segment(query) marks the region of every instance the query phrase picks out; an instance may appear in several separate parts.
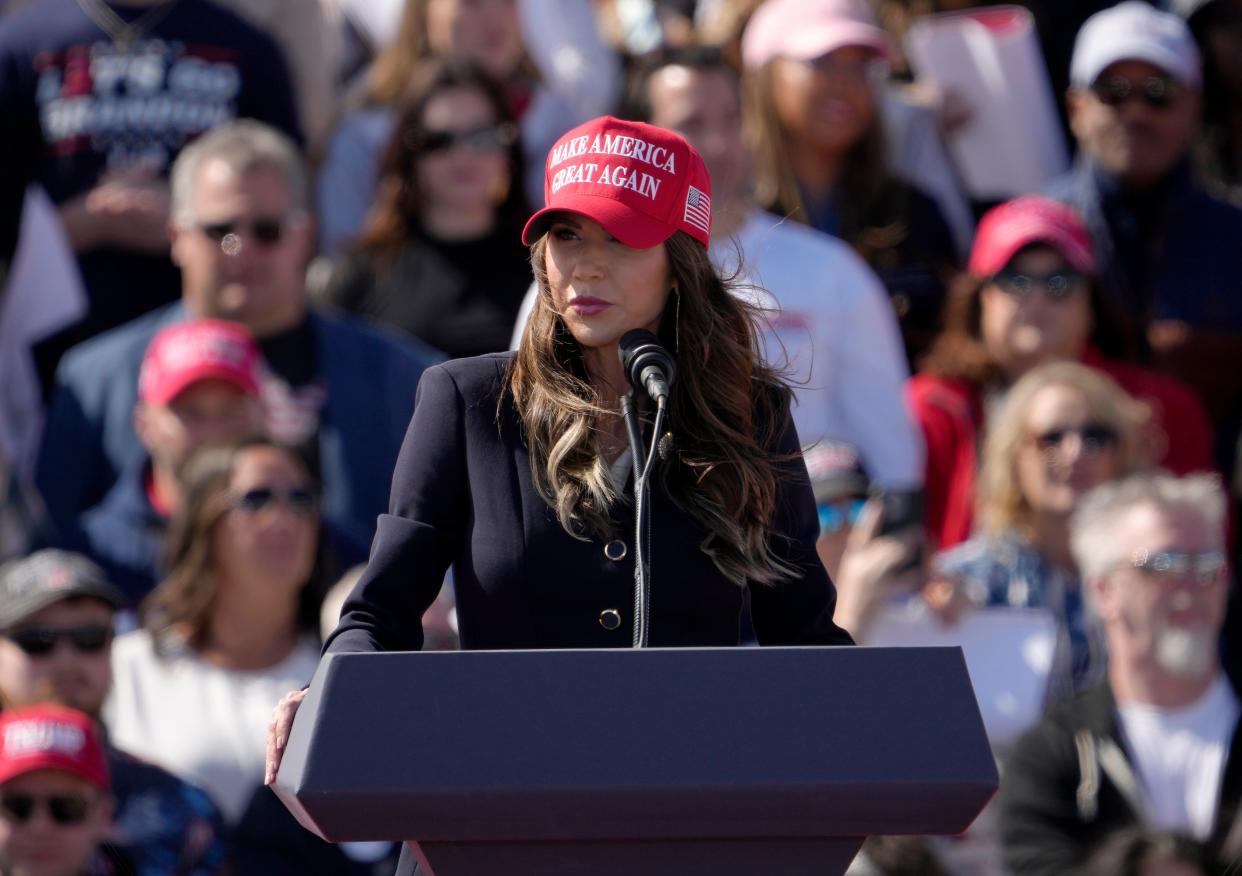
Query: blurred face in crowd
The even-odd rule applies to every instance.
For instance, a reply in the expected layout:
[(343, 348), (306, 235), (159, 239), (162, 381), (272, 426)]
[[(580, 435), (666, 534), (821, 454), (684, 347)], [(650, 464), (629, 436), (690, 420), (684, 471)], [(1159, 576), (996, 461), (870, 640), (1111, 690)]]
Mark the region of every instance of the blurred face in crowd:
[(1143, 503), (1126, 510), (1113, 530), (1114, 545), (1122, 559), (1113, 572), (1091, 583), (1095, 608), (1110, 634), (1110, 654), (1119, 639), (1128, 656), (1151, 661), (1171, 674), (1202, 678), (1216, 670), (1218, 633), (1224, 618), (1227, 588), (1223, 532), (1208, 526), (1196, 509), (1185, 507), (1161, 508), (1151, 503)]
[(0, 636), (0, 690), (11, 707), (17, 708), (51, 701), (98, 717), (111, 683), (110, 652), (113, 611), (105, 602), (87, 597), (63, 600), (34, 613)]
[(1081, 147), (1104, 169), (1129, 186), (1142, 187), (1155, 183), (1170, 171), (1187, 153), (1199, 125), (1200, 99), (1198, 92), (1187, 89), (1158, 67), (1143, 61), (1124, 60), (1107, 67), (1090, 89), (1072, 88), (1067, 96), (1071, 127)]
[(508, 164), (508, 139), (514, 134), (501, 124), (486, 96), (475, 88), (459, 87), (442, 91), (428, 101), (421, 121), (424, 146), (420, 150), (417, 164), (418, 186), (428, 207), (469, 212), (485, 209), (493, 209), (503, 201), (510, 184)]
[(1091, 409), (1085, 396), (1076, 388), (1066, 385), (1049, 385), (1033, 396), (1026, 418), (1024, 438), (1019, 448), (1016, 463), (1016, 477), (1023, 496), (1036, 515), (1066, 516), (1073, 511), (1080, 497), (1092, 488), (1117, 476), (1119, 469), (1119, 433), (1114, 425), (1105, 421)]
[(135, 412), (135, 429), (140, 439), (156, 464), (174, 469), (182, 464), (196, 451), (204, 447), (220, 445), (261, 433), (264, 424), (259, 400), (228, 381), (207, 378), (192, 384), (164, 406), (140, 402)]
[(1236, 100), (1242, 93), (1242, 0), (1215, 0), (1197, 14), (1202, 20), (1202, 26), (1195, 25), (1203, 34), (1203, 46), (1211, 66), (1218, 76), (1225, 92)]
[(521, 61), (523, 49), (517, 11), (516, 0), (426, 0), (426, 29), (428, 44), (434, 54), (461, 56), (480, 65), (494, 78), (503, 81), (511, 76)]
[(672, 283), (668, 258), (663, 244), (641, 250), (627, 246), (613, 237), (598, 223), (584, 216), (567, 212), (555, 216), (548, 231), (545, 264), (553, 306), (580, 345), (587, 351), (607, 349), (615, 345), (624, 333), (635, 328), (657, 329)]
[(984, 286), (980, 294), (980, 330), (982, 341), (991, 358), (1001, 366), (1009, 380), (1013, 381), (1035, 366), (1052, 360), (1078, 360), (1085, 349), (1092, 327), (1089, 279), (1078, 272), (1053, 248), (1036, 244), (1019, 252), (999, 274)]
[(858, 143), (875, 120), (876, 108), (872, 89), (880, 67), (873, 50), (858, 46), (842, 47), (810, 62), (780, 57), (773, 61), (770, 72), (773, 104), (786, 136), (807, 147), (830, 154), (842, 154)]
[(710, 174), (715, 201), (719, 204), (741, 196), (748, 181), (750, 163), (747, 145), (743, 136), (739, 86), (735, 74), (723, 69), (698, 70), (675, 65), (662, 68), (651, 77), (648, 87), (648, 98), (651, 109), (650, 124), (679, 133), (700, 153)]
[(311, 574), (314, 565), (318, 533), (318, 508), (313, 483), (302, 463), (284, 449), (263, 446), (244, 449), (237, 454), (228, 490), (231, 507), (213, 530), (212, 558), (222, 586), (246, 586), (257, 581), (273, 599), (294, 599)]
[(107, 837), (111, 813), (110, 799), (91, 784), (74, 775), (56, 770), (42, 769), (16, 777), (0, 786), (0, 871), (8, 876), (84, 876), (97, 848)]
[(304, 268), (309, 252), (310, 232), (306, 217), (293, 209), (284, 175), (275, 167), (259, 167), (240, 175), (220, 160), (208, 160), (199, 169), (190, 210), (194, 222), (189, 227), (172, 229), (172, 253), (183, 274), (183, 298), (190, 313), (198, 317), (211, 317), (243, 323), (260, 339), (295, 327), (305, 316)]

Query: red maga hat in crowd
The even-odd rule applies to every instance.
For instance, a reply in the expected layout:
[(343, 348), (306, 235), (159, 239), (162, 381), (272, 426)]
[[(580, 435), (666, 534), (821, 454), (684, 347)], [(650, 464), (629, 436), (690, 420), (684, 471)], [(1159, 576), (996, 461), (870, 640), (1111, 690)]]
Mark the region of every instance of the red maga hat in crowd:
[(142, 401), (156, 405), (166, 405), (192, 385), (205, 379), (218, 379), (234, 385), (249, 395), (259, 396), (261, 353), (257, 344), (248, 330), (240, 324), (218, 320), (200, 319), (170, 325), (157, 334), (148, 347), (140, 371), (139, 394)]
[(1020, 250), (1034, 244), (1045, 244), (1052, 247), (1077, 270), (1085, 274), (1094, 274), (1095, 258), (1090, 235), (1080, 215), (1071, 207), (1043, 196), (1024, 196), (997, 206), (985, 214), (978, 225), (969, 263), (970, 273), (979, 278), (991, 277), (1001, 271)]
[(528, 245), (545, 233), (554, 213), (568, 211), (594, 219), (619, 241), (634, 248), (648, 248), (663, 242), (681, 230), (708, 247), (711, 223), (710, 177), (701, 156), (678, 134), (648, 124), (601, 116), (568, 132), (555, 143), (546, 158), (544, 193), (546, 206), (530, 217), (521, 239)]
[(48, 769), (66, 772), (84, 779), (101, 790), (109, 789), (109, 777), (104, 751), (91, 718), (82, 712), (56, 705), (42, 705), (0, 713), (0, 784), (35, 771)]

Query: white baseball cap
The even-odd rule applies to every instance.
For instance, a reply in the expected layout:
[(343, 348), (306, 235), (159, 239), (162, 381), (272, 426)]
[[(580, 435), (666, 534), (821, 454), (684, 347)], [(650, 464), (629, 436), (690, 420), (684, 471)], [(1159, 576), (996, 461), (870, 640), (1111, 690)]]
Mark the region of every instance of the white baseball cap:
[(1076, 38), (1071, 65), (1071, 81), (1074, 86), (1088, 87), (1112, 64), (1125, 60), (1145, 61), (1161, 69), (1184, 86), (1198, 88), (1202, 80), (1200, 55), (1192, 35), (1184, 20), (1177, 15), (1160, 11), (1140, 0), (1128, 0), (1092, 16), (1083, 24)]

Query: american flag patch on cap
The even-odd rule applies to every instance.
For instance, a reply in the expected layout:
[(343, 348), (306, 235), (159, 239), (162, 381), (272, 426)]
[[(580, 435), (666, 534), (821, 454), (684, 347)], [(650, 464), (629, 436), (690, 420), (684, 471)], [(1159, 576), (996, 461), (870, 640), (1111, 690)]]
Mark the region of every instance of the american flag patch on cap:
[(711, 211), (711, 198), (705, 193), (692, 185), (688, 187), (684, 215), (684, 221), (706, 233), (710, 233)]

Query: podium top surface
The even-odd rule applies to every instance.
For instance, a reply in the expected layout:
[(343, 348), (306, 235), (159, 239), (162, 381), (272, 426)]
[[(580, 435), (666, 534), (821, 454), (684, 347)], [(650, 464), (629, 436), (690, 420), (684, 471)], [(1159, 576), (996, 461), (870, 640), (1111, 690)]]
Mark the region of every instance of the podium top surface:
[(809, 647), (346, 654), (327, 654), (298, 716), (279, 776), (278, 791), (307, 824), (330, 839), (543, 840), (572, 838), (862, 835), (872, 833), (952, 833), (964, 830), (996, 788), (997, 774), (959, 648), (827, 648)]

